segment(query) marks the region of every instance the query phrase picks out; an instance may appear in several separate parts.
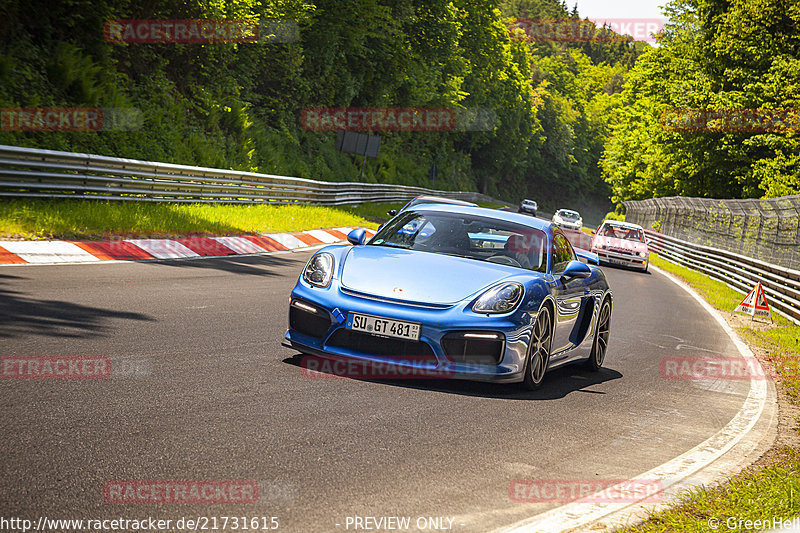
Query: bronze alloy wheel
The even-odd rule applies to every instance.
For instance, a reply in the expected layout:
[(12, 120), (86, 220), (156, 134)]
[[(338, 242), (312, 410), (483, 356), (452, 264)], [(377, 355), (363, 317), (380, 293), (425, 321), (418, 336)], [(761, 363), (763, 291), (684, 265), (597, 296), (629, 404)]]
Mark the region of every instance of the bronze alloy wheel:
[(540, 387), (547, 369), (549, 362), (552, 340), (552, 330), (553, 332), (551, 313), (549, 307), (543, 306), (538, 314), (532, 330), (529, 348), (529, 355), (526, 364), (525, 373), (523, 383), (524, 387), (530, 390), (536, 389)]
[(610, 300), (607, 297), (603, 302), (600, 310), (596, 332), (591, 353), (587, 363), (588, 368), (594, 371), (599, 370), (604, 361), (607, 350), (610, 332), (611, 314), (612, 309)]

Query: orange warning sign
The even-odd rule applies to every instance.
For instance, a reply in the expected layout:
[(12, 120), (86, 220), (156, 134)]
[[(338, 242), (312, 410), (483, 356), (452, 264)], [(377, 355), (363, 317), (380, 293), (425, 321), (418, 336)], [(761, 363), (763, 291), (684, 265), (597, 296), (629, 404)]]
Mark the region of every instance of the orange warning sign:
[(754, 288), (753, 288), (736, 308), (734, 312), (740, 312), (748, 314), (752, 316), (758, 316), (769, 317), (771, 320), (771, 312), (765, 296), (763, 288), (759, 281)]

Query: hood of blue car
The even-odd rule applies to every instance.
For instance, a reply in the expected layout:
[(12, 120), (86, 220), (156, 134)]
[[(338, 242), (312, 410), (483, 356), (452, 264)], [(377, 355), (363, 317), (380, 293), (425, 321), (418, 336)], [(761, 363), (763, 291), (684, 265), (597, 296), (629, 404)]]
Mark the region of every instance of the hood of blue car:
[(519, 269), (507, 266), (441, 254), (378, 246), (355, 246), (345, 256), (340, 283), (347, 289), (378, 297), (418, 303), (427, 303), (436, 305), (453, 304), (466, 298), (499, 281), (519, 273)]

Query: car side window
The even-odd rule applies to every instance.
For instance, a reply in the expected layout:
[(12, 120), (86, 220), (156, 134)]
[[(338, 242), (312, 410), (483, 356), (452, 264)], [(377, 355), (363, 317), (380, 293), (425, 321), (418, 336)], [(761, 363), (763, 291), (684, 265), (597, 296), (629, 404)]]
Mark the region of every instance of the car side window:
[(553, 254), (552, 258), (553, 262), (552, 274), (559, 274), (563, 272), (569, 262), (576, 259), (573, 249), (567, 240), (563, 235), (556, 233), (553, 238)]

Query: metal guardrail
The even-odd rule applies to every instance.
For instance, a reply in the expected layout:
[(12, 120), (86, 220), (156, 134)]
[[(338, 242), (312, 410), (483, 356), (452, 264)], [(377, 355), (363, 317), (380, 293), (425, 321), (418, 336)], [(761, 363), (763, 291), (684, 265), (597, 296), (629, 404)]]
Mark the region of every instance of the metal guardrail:
[(703, 245), (727, 250), (772, 263), (795, 269), (800, 269), (800, 195), (766, 199), (734, 199), (724, 200), (704, 198), (676, 197), (654, 198), (645, 200), (624, 202), (626, 209), (626, 220), (650, 229), (656, 221), (661, 225), (657, 229), (664, 234)]
[(796, 324), (800, 325), (800, 271), (791, 269), (745, 256), (726, 250), (695, 244), (650, 230), (646, 230), (649, 246), (662, 258), (669, 261), (706, 274), (725, 283), (736, 290), (745, 293), (749, 292), (757, 282), (761, 282), (770, 305), (776, 311)]
[(136, 201), (271, 204), (298, 203), (324, 205), (358, 204), (368, 202), (399, 202), (425, 193), (471, 201), (500, 201), (475, 192), (444, 191), (401, 185), (345, 182), (330, 182), (265, 174), (163, 163), (96, 155), (0, 145), (0, 197), (25, 197), (103, 199)]

